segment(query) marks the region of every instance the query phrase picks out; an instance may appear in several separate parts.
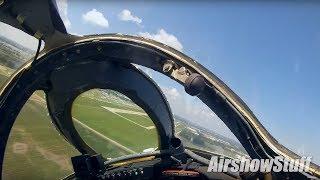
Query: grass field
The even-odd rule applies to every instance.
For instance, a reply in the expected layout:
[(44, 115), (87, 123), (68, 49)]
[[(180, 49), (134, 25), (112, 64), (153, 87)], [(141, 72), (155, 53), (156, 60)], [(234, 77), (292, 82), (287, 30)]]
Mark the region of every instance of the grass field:
[[(86, 94), (83, 94), (77, 98), (73, 105), (72, 114), (75, 119), (86, 125), (106, 137), (128, 148), (134, 152), (141, 152), (145, 149), (150, 148), (156, 148), (158, 144), (156, 130), (152, 121), (147, 115), (140, 115), (145, 114), (139, 107), (135, 107), (131, 104), (129, 107), (125, 104), (121, 105), (116, 101), (112, 102), (108, 101), (97, 101)], [(102, 138), (93, 133), (88, 133), (85, 139), (89, 144), (99, 152), (106, 152), (102, 154), (109, 158), (109, 152), (102, 147), (98, 148), (96, 143), (92, 142), (92, 140)], [(82, 127), (78, 122), (74, 122), (78, 131), (82, 130), (77, 128)], [(86, 93), (91, 93), (99, 90), (94, 90)], [(130, 151), (123, 150), (129, 153)]]
[(72, 168), (70, 158), (72, 156), (78, 155), (79, 153), (59, 135), (50, 122), (47, 112), (46, 107), (39, 104), (40, 103), (34, 98), (39, 95), (34, 94), (33, 96), (23, 108), (18, 117), (11, 132), (6, 149), (4, 163), (2, 179), (58, 179), (72, 172)]

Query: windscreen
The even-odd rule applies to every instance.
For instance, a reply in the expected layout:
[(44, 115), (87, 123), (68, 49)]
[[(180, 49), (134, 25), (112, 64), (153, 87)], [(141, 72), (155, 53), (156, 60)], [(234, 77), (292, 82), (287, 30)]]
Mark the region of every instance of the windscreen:
[[(318, 115), (320, 104), (320, 98), (318, 94), (320, 88), (318, 79), (320, 62), (319, 45), (320, 19), (320, 3), (313, 1), (179, 1), (112, 1), (108, 2), (100, 1), (64, 1), (58, 1), (60, 12), (69, 33), (77, 35), (113, 33), (131, 34), (141, 36), (159, 41), (180, 51), (193, 58), (220, 78), (245, 102), (258, 118), (263, 125), (277, 141), (296, 153), (303, 156), (312, 156), (312, 161), (320, 164), (320, 146), (318, 142), (320, 122)], [(171, 86), (170, 82), (163, 80), (163, 86), (179, 89)], [(171, 90), (172, 93), (177, 94), (175, 90)], [(205, 123), (201, 125), (207, 127)]]
[(173, 114), (174, 121), (175, 135), (180, 138), (186, 148), (196, 149), (234, 159), (240, 159), (243, 157), (250, 158), (242, 145), (220, 118), (205, 104), (195, 96), (191, 96), (185, 92), (184, 86), (181, 85), (173, 81), (168, 77), (160, 73), (148, 68), (140, 66), (136, 66), (139, 68), (155, 81), (162, 91), (166, 98)]
[[(319, 163), (320, 154), (318, 141), (319, 133), (318, 109), (320, 100), (317, 95), (320, 89), (319, 82), (319, 50), (320, 14), (319, 6), (312, 3), (300, 4), (285, 2), (277, 3), (253, 2), (219, 2), (211, 3), (207, 1), (197, 3), (193, 2), (129, 2), (75, 1), (57, 0), (60, 14), (69, 33), (76, 35), (114, 33), (131, 34), (156, 40), (174, 48), (197, 60), (220, 78), (244, 100), (266, 128), (279, 142), (300, 155), (313, 156), (312, 161)], [(76, 100), (72, 108), (73, 122), (78, 132), (88, 145), (108, 158), (118, 157), (123, 155), (155, 150), (158, 146), (158, 137), (153, 123), (144, 111), (123, 94), (109, 90), (97, 89), (82, 93)], [(43, 92), (36, 92), (23, 108), (11, 132), (5, 156), (3, 179), (21, 179), (28, 172), (37, 177), (45, 179), (59, 178), (72, 172), (69, 158), (79, 153), (60, 136), (51, 123), (45, 105)], [(238, 141), (217, 115), (196, 98), (186, 94), (182, 86), (174, 83), (169, 79), (150, 69), (142, 68), (160, 87), (167, 99), (174, 115), (176, 137), (180, 138), (186, 147), (194, 148), (234, 158), (247, 155), (244, 149)], [(35, 55), (38, 40), (0, 21), (0, 81), (1, 85), (24, 63)], [(50, 173), (58, 169), (59, 173)]]

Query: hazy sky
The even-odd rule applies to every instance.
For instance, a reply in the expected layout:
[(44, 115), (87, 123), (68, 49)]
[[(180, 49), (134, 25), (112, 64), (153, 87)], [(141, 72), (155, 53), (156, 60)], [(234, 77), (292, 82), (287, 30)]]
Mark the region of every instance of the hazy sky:
[[(320, 163), (320, 146), (319, 142), (320, 132), (320, 98), (318, 94), (320, 90), (320, 3), (260, 2), (247, 1), (242, 3), (229, 1), (204, 2), (190, 1), (184, 3), (177, 1), (173, 2), (167, 1), (161, 3), (156, 1), (147, 2), (113, 1), (109, 2), (99, 1), (72, 1), (60, 0), (58, 4), (61, 15), (67, 28), (68, 32), (80, 35), (98, 33), (123, 33), (143, 36), (163, 42), (181, 51), (201, 63), (219, 77), (244, 100), (271, 134), (280, 142), (296, 152), (305, 155), (311, 155), (316, 162)], [(210, 112), (203, 106), (199, 106), (200, 102), (183, 95), (183, 87), (178, 86), (159, 76), (154, 72), (147, 70), (150, 75), (158, 82), (166, 94), (170, 96), (169, 100), (174, 111), (184, 112), (192, 118), (210, 116)]]

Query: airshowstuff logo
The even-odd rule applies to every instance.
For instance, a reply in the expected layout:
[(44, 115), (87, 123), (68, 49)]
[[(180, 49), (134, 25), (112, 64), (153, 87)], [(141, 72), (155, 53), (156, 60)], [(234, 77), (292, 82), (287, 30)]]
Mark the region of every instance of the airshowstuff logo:
[(273, 159), (250, 159), (243, 157), (240, 159), (230, 159), (222, 157), (212, 156), (207, 172), (259, 172), (257, 171), (264, 172), (281, 172), (279, 171), (288, 172), (308, 172), (311, 160), (311, 157), (303, 157), (300, 159), (291, 160), (281, 156), (277, 156)]

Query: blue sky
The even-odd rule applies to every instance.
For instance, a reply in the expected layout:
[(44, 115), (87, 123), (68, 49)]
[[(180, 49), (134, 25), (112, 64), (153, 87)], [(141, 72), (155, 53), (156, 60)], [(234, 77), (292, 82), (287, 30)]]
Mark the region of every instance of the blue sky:
[[(314, 161), (320, 163), (319, 143), (320, 131), (320, 121), (318, 113), (320, 106), (320, 98), (318, 94), (320, 90), (319, 70), (320, 64), (320, 4), (311, 3), (259, 2), (223, 2), (219, 1), (211, 3), (207, 1), (202, 2), (190, 1), (185, 3), (177, 2), (158, 2), (154, 1), (146, 2), (112, 1), (108, 3), (100, 1), (95, 1), (88, 3), (84, 1), (64, 1), (59, 4), (62, 17), (68, 24), (68, 31), (75, 34), (112, 33), (139, 34), (161, 41), (175, 47), (198, 61), (219, 77), (245, 101), (257, 116), (262, 123), (280, 143), (301, 154), (314, 156)], [(166, 90), (174, 96), (183, 93), (183, 88), (170, 83), (164, 78), (158, 76), (154, 72), (147, 70), (152, 77)], [(183, 96), (184, 100), (179, 105), (186, 103), (192, 106), (193, 99)]]

